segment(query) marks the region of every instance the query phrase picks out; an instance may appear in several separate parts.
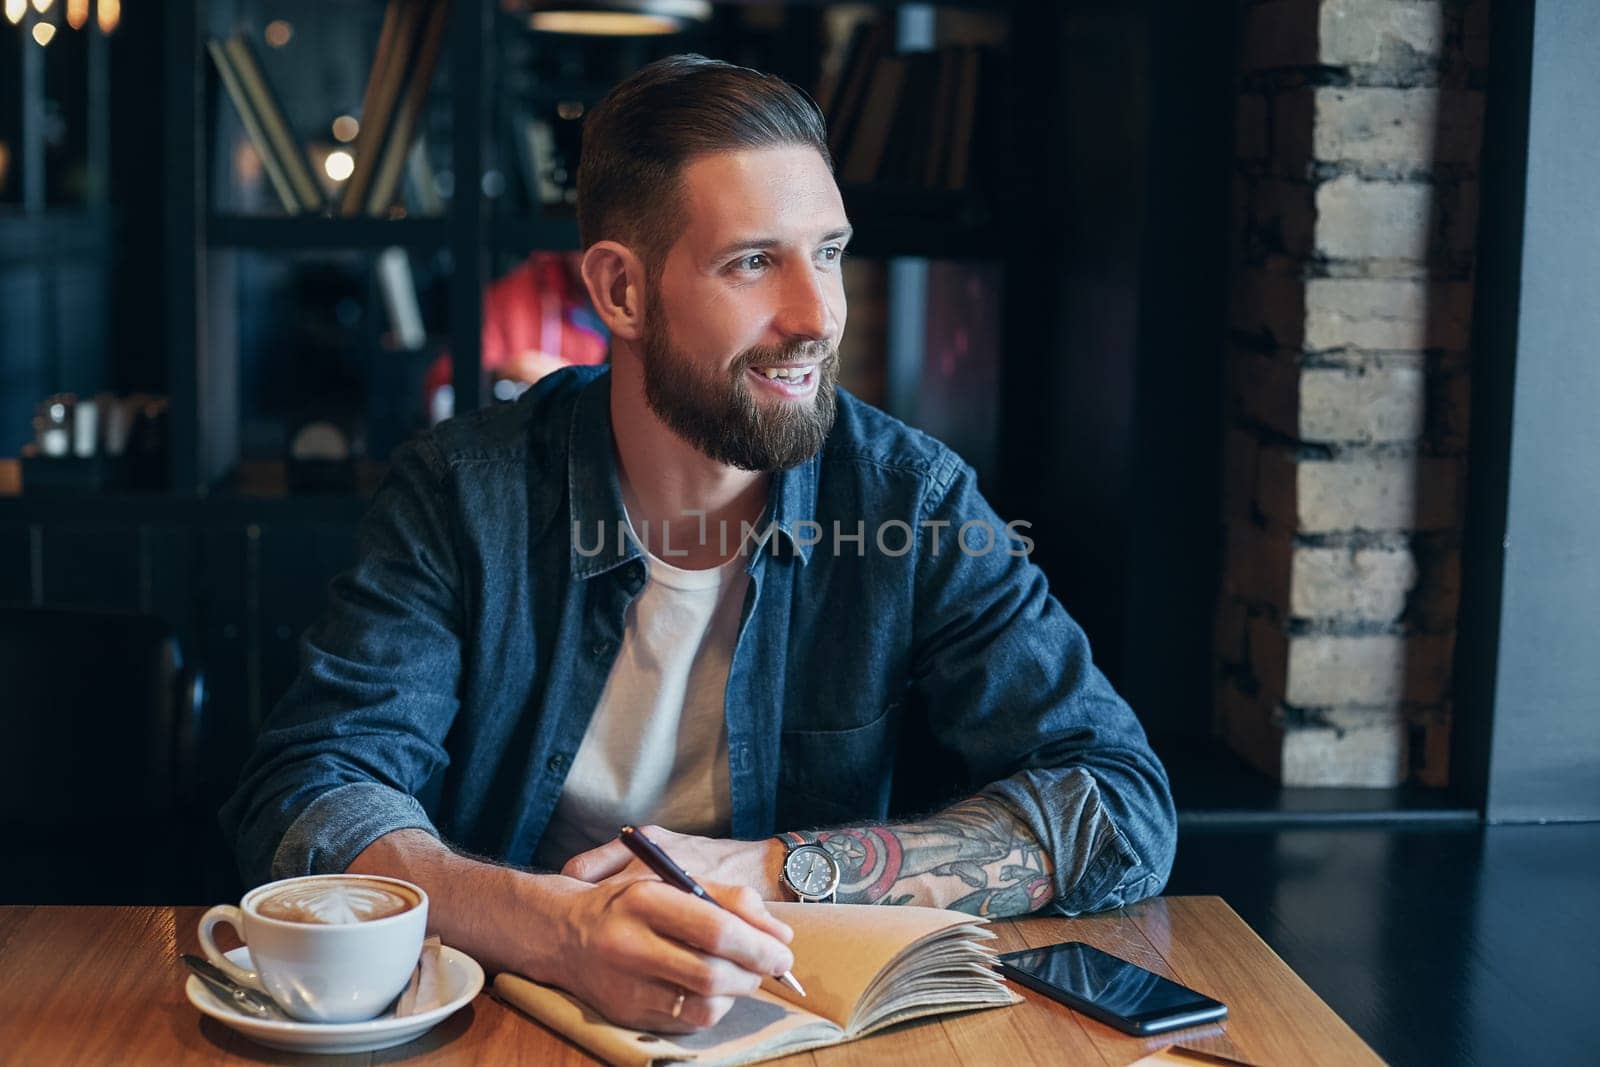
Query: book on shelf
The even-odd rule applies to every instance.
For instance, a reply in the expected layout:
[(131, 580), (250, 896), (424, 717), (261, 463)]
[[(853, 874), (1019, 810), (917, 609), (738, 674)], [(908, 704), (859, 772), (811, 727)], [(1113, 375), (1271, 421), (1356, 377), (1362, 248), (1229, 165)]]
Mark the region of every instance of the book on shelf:
[(496, 995), (605, 1061), (617, 1065), (645, 1065), (683, 1062), (703, 1067), (731, 1067), (858, 1039), (891, 1025), (927, 1016), (1009, 1005), (1020, 1000), (993, 969), (986, 919), (946, 910), (920, 907), (778, 902), (768, 904), (769, 911), (793, 928), (794, 975), (809, 993), (803, 998), (769, 978), (752, 995), (736, 998), (733, 1006), (715, 1026), (687, 1035), (651, 1034), (612, 1024), (571, 994), (508, 973), (493, 982)]
[(948, 164), (953, 126), (953, 114), (957, 97), (960, 53), (957, 49), (946, 47), (938, 51), (933, 97), (933, 114), (929, 132), (928, 149), (924, 160), (920, 184), (927, 189), (943, 188)]
[(905, 71), (904, 83), (900, 93), (900, 104), (890, 125), (882, 161), (875, 176), (877, 182), (898, 188), (917, 188), (921, 186), (924, 161), (931, 147), (932, 129), (936, 115), (933, 105), (938, 69), (938, 54), (927, 51), (904, 54)]
[(857, 57), (874, 28), (875, 19), (870, 12), (852, 23), (850, 29), (841, 42), (825, 52), (822, 72), (818, 79), (814, 100), (825, 119), (830, 119), (835, 114), (840, 90), (856, 63)]
[(935, 50), (896, 54), (883, 50), (888, 38), (879, 25), (858, 24), (852, 32), (840, 64), (819, 83), (818, 91), (831, 105), (825, 113), (829, 127), (829, 141), (842, 185), (877, 186), (899, 190), (963, 191), (977, 184), (985, 121), (997, 121), (993, 81), (998, 69), (991, 51), (983, 45), (951, 44)]
[(286, 176), (301, 211), (317, 213), (324, 205), (324, 199), (316, 180), (303, 145), (290, 127), (286, 114), (263, 71), (253, 47), (242, 34), (235, 34), (225, 42), (224, 47), (238, 81), (241, 85), (279, 167)]
[(261, 125), (222, 41), (214, 38), (207, 41), (207, 49), (217, 70), (219, 78), (237, 113), (271, 186), (278, 197), (285, 211), (291, 215), (300, 213), (301, 207), (292, 184), (287, 175), (281, 168), (264, 129)]
[(840, 67), (838, 88), (827, 92), (830, 105), (824, 114), (828, 126), (830, 150), (838, 166), (842, 165), (878, 61), (889, 52), (892, 41), (892, 32), (887, 19), (876, 19), (859, 25), (850, 38)]
[(965, 189), (971, 180), (974, 142), (980, 117), (979, 111), (985, 55), (983, 50), (976, 46), (961, 47), (952, 120), (949, 163), (945, 170), (944, 188), (955, 191)]
[(359, 131), (352, 147), (356, 163), (339, 202), (340, 216), (385, 215), (397, 194), (446, 33), (451, 0), (389, 0), (363, 99)]
[(378, 165), (383, 138), (399, 94), (399, 82), (403, 75), (405, 58), (403, 54), (415, 33), (422, 0), (388, 0), (374, 57), (364, 92), (357, 135), (352, 147), (354, 166), (341, 195), (339, 209), (340, 216), (353, 217), (364, 213), (367, 194)]
[(899, 106), (908, 67), (906, 57), (892, 55), (879, 58), (873, 72), (870, 89), (853, 132), (848, 153), (844, 158), (841, 175), (845, 183), (856, 185), (872, 184), (877, 177)]
[(445, 212), (445, 204), (439, 193), (437, 176), (428, 153), (424, 138), (419, 137), (414, 142), (406, 160), (405, 194), (409, 202), (416, 206), (418, 214), (427, 217), (437, 217)]
[(433, 0), (420, 31), (412, 65), (404, 84), (404, 92), (385, 143), (367, 204), (367, 214), (377, 216), (386, 214), (396, 195), (406, 158), (411, 148), (445, 38), (450, 7), (449, 0)]
[(427, 337), (409, 256), (403, 248), (389, 246), (378, 255), (374, 267), (375, 279), (390, 326), (395, 346), (400, 350), (413, 351), (421, 349), (426, 342)]

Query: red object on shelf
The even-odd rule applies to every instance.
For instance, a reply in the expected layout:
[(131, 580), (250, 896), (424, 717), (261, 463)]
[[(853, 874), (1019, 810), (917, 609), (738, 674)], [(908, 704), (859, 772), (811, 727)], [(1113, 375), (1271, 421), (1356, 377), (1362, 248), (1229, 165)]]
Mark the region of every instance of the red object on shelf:
[[(603, 363), (609, 340), (591, 310), (587, 294), (576, 272), (576, 257), (566, 253), (534, 252), (515, 270), (494, 282), (485, 295), (482, 331), (482, 367), (492, 378), (531, 382), (565, 366)], [(431, 365), (425, 386), (429, 397), (452, 380), (451, 360), (447, 352)]]

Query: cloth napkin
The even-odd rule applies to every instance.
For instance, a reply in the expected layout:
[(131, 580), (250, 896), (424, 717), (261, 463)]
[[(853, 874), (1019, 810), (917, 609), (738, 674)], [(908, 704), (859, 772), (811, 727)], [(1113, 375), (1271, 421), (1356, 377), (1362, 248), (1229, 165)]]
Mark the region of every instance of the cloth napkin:
[(427, 937), (423, 943), (418, 962), (407, 987), (399, 996), (394, 1012), (394, 1017), (402, 1017), (429, 1012), (445, 1003), (441, 959), (441, 941), (438, 935)]

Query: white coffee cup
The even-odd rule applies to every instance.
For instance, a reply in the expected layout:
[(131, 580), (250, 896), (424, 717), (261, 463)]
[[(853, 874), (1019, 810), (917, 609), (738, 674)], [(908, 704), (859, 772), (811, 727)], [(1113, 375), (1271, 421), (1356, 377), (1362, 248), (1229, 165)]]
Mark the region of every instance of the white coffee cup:
[[(218, 905), (208, 910), (199, 922), (198, 937), (207, 959), (239, 983), (265, 992), (292, 1017), (309, 1022), (335, 1023), (368, 1020), (382, 1012), (406, 986), (417, 963), (426, 930), (428, 899), (422, 888), (397, 879), (348, 874), (306, 876), (269, 883), (247, 892), (238, 906)], [(247, 945), (254, 970), (234, 964), (216, 946), (212, 932), (219, 923), (233, 925)]]

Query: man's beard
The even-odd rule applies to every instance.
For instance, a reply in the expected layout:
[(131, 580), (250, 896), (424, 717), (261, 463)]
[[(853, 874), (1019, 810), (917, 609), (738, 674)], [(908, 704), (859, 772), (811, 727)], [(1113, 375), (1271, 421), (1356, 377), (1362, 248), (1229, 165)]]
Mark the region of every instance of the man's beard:
[[(703, 368), (693, 357), (672, 345), (662, 309), (653, 291), (647, 301), (643, 361), (645, 395), (649, 407), (669, 428), (713, 460), (747, 471), (773, 472), (798, 466), (821, 449), (835, 419), (838, 359), (836, 350), (822, 342), (800, 342), (789, 346), (750, 348), (739, 354), (730, 369)], [(816, 390), (812, 399), (759, 405), (745, 376), (749, 367), (816, 359)]]

